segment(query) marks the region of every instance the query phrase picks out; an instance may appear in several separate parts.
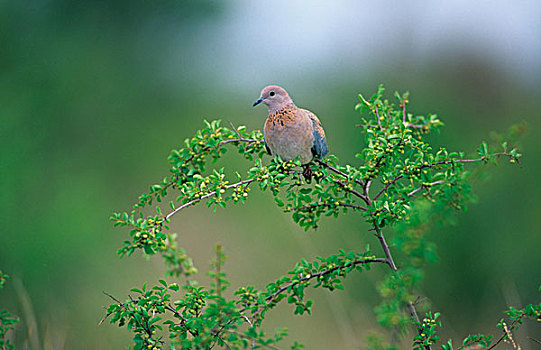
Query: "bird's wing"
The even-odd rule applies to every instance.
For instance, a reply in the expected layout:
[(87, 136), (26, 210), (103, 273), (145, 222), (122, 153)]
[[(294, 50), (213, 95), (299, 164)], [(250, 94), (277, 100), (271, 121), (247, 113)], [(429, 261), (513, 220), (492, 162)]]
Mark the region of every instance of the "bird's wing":
[(265, 137), (264, 138), (264, 145), (266, 150), (269, 155), (272, 155), (271, 151), (267, 144)]
[(326, 140), (325, 133), (319, 120), (316, 115), (311, 112), (306, 110), (302, 110), (310, 119), (312, 123), (314, 142), (311, 150), (313, 155), (322, 158), (326, 156), (328, 152), (328, 146)]

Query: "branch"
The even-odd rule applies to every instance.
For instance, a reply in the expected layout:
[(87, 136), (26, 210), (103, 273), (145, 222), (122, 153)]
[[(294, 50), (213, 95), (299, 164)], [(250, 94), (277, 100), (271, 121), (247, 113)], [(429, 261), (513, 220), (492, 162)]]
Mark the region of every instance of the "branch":
[[(424, 165), (424, 164), (419, 167), (419, 169), (428, 168), (432, 168), (436, 166), (449, 164), (460, 163), (470, 163), (481, 162), (487, 159), (484, 157), (473, 159), (467, 159), (447, 160), (429, 164)], [(389, 182), (374, 196), (373, 200), (377, 200), (386, 190), (400, 179), (404, 178), (404, 173), (396, 177)], [(494, 153), (489, 156), (500, 157), (504, 156), (516, 160), (518, 164), (520, 162), (516, 159), (517, 158), (506, 152), (497, 152), (499, 153)], [(409, 193), (408, 196), (410, 196), (415, 193), (419, 191), (423, 186)], [(441, 183), (437, 181), (431, 184), (432, 185)]]
[[(245, 315), (241, 315), (241, 317), (245, 319), (248, 324), (253, 328), (253, 324), (249, 318)], [(256, 344), (255, 343), (255, 339), (253, 339), (252, 342), (252, 349), (254, 349)]]
[[(391, 253), (388, 245), (382, 232), (380, 227), (374, 222), (373, 223), (377, 238), (378, 238), (386, 256), (386, 261), (390, 267), (393, 272), (399, 271), (395, 263)], [(411, 316), (418, 324), (420, 324), (420, 320), (416, 311), (414, 304), (410, 301), (408, 301), (407, 306)], [(428, 344), (423, 347), (427, 350), (431, 350), (431, 348)], [(422, 331), (422, 327), (418, 327), (419, 334)]]
[[(294, 286), (331, 273), (339, 269), (344, 269), (353, 266), (370, 263), (387, 263), (387, 259), (381, 258), (367, 258), (363, 259), (358, 259), (342, 266), (337, 266), (330, 269), (319, 272), (320, 273), (311, 274), (296, 281), (288, 283), (280, 288), (275, 292), (265, 298), (265, 305), (259, 305), (256, 311), (251, 314), (256, 317), (259, 314), (273, 302), (281, 293)], [(247, 316), (242, 314), (252, 306), (256, 305), (258, 302), (251, 302), (238, 310), (240, 316), (246, 320), (252, 328), (253, 324)], [(217, 336), (223, 331), (226, 325), (234, 321), (230, 319), (227, 323), (222, 325), (216, 333)]]
[(198, 334), (197, 330), (193, 331), (187, 327), (186, 326), (185, 324), (187, 320), (176, 310), (170, 305), (169, 304), (165, 306), (165, 310), (166, 309), (170, 311), (177, 317), (181, 320), (181, 322), (180, 324), (184, 326), (193, 336), (196, 336)]
[[(235, 139), (229, 139), (221, 141), (216, 145), (214, 146), (204, 146), (198, 153), (204, 152), (210, 149), (214, 148), (218, 148), (226, 144), (234, 142), (244, 142), (255, 143), (259, 141), (260, 140), (254, 139), (250, 139), (242, 138), (236, 129), (234, 128), (235, 133), (239, 136)], [(190, 156), (184, 161), (189, 162), (194, 158), (196, 154), (194, 154)]]
[(347, 192), (349, 192), (360, 198), (368, 205), (370, 205), (370, 201), (369, 198), (357, 191), (352, 189), (348, 189), (346, 185), (342, 182), (339, 180), (334, 180), (336, 184), (337, 184), (341, 187)]
[(304, 210), (308, 209), (308, 211), (311, 211), (319, 207), (331, 207), (336, 206), (347, 207), (363, 211), (364, 211), (368, 210), (364, 207), (351, 204), (336, 202), (334, 203), (324, 203), (309, 205), (307, 205), (299, 207), (292, 208), (292, 210)]
[(391, 254), (389, 247), (382, 232), (380, 227), (377, 225), (375, 221), (373, 221), (374, 230), (376, 231), (376, 235), (378, 239), (379, 239), (383, 249), (386, 256), (386, 261), (387, 263), (391, 268), (393, 272), (396, 272), (398, 269)]
[(370, 124), (357, 124), (354, 126), (359, 127), (369, 127), (374, 128), (378, 127), (378, 126)]
[(493, 344), (489, 347), (488, 346), (487, 350), (490, 350), (494, 348), (503, 341), (504, 341), (506, 337), (509, 337), (509, 333), (513, 330), (515, 325), (520, 322), (521, 322), (523, 317), (525, 316), (524, 311), (521, 316), (513, 321), (510, 326), (510, 329), (504, 329), (502, 336)]
[(411, 124), (412, 123), (408, 124), (404, 124), (408, 127), (420, 129), (425, 128), (425, 126), (423, 125)]
[(378, 124), (380, 130), (383, 131), (383, 130), (380, 119), (378, 110), (377, 105), (374, 105)]
[[(212, 148), (219, 148), (224, 145), (235, 142), (246, 142), (252, 144), (260, 141), (256, 139), (247, 139), (242, 137), (234, 127), (232, 128), (239, 137), (235, 139), (229, 139), (221, 141), (217, 145), (213, 146), (206, 146), (202, 148), (200, 152), (204, 152)], [(163, 186), (162, 190), (166, 189), (175, 185), (180, 178), (182, 174), (176, 173), (172, 178), (174, 180)], [(185, 162), (190, 162), (194, 158), (197, 153), (195, 153), (185, 159)]]
[[(328, 164), (319, 159), (314, 159), (315, 162), (330, 170), (339, 175), (347, 179), (350, 177), (347, 174)], [(363, 187), (365, 186), (363, 182), (360, 180), (354, 180), (354, 182)]]
[(399, 175), (389, 182), (374, 196), (373, 200), (377, 200), (379, 196), (385, 192), (389, 187), (399, 180), (404, 177), (403, 175)]
[[(185, 208), (195, 204), (203, 200), (213, 196), (219, 191), (215, 190), (198, 198), (192, 200), (178, 207), (168, 214), (165, 217), (166, 220), (170, 219), (171, 217), (181, 210)], [(226, 189), (234, 188), (239, 186), (251, 184), (256, 179), (248, 179), (229, 185), (225, 186)]]
[[(142, 328), (148, 336), (150, 338), (152, 338), (152, 332), (149, 327), (148, 322), (148, 320), (144, 321), (134, 317), (134, 321)], [(112, 295), (104, 291), (103, 292), (103, 293), (113, 300), (121, 307), (126, 311), (128, 311), (127, 307), (126, 309), (126, 304), (122, 302)], [(99, 327), (112, 313), (108, 312), (106, 315), (99, 323)], [(135, 300), (129, 295), (130, 300), (135, 304), (137, 304), (137, 301), (141, 299), (137, 297), (137, 300)], [(164, 343), (160, 338), (156, 340), (162, 344), (164, 344)], [(188, 330), (191, 334), (195, 336), (190, 330)], [(175, 312), (174, 308), (172, 311)]]
[[(320, 273), (310, 274), (309, 276), (301, 278), (297, 281), (291, 282), (281, 287), (277, 291), (270, 295), (265, 298), (266, 304), (259, 308), (253, 315), (256, 315), (262, 312), (269, 304), (273, 302), (276, 297), (288, 289), (296, 285), (304, 282), (309, 281), (315, 278), (319, 278), (326, 275), (331, 273), (339, 269), (344, 269), (353, 266), (370, 263), (388, 263), (388, 260), (383, 258), (367, 258), (365, 259), (358, 259), (351, 262), (345, 265), (341, 266), (337, 266), (330, 269), (319, 272)], [(251, 306), (255, 303), (252, 303), (239, 310), (240, 314), (245, 311)]]
[[(471, 159), (467, 159), (447, 160), (421, 166), (420, 168), (432, 167), (434, 166), (447, 164), (460, 163), (471, 163), (484, 161), (488, 158), (486, 157), (479, 157), (481, 158)], [(496, 152), (498, 153), (493, 153), (488, 155), (488, 156), (497, 157), (502, 157), (502, 156), (510, 158), (516, 160), (520, 165), (518, 158), (514, 156), (507, 152)]]
[(425, 185), (421, 185), (421, 186), (413, 190), (407, 194), (408, 197), (412, 196), (416, 193), (423, 189), (425, 189), (435, 185), (442, 184), (446, 182), (442, 180), (439, 180)]
[[(349, 192), (362, 199), (368, 206), (372, 203), (367, 195), (371, 180), (368, 180), (366, 184), (363, 181), (355, 179), (354, 182), (362, 187), (365, 193), (364, 195), (357, 191), (352, 189), (348, 189), (344, 183), (339, 180), (334, 180), (336, 184), (343, 188), (345, 191)], [(339, 175), (345, 178), (345, 179), (349, 179), (349, 176), (345, 173), (330, 165), (324, 162), (319, 159), (314, 159), (314, 161), (326, 168)]]
[[(402, 134), (399, 141), (395, 144), (392, 145), (392, 150), (388, 152), (384, 151), (381, 156), (377, 159), (376, 163), (373, 168), (375, 170), (379, 168), (384, 160), (388, 157), (392, 155), (392, 154), (396, 148), (401, 146), (401, 145), (404, 141), (404, 134)], [(370, 175), (367, 180), (367, 182), (371, 181), (376, 176), (374, 175)]]
[[(117, 304), (122, 306), (123, 308), (124, 306), (124, 304), (119, 300), (112, 295), (104, 291), (102, 291), (104, 294), (116, 302)], [(111, 312), (107, 312), (105, 316), (99, 321), (98, 326), (101, 326), (106, 319), (113, 313)]]
[(406, 100), (404, 97), (404, 101), (402, 103), (402, 119), (403, 125), (406, 125)]

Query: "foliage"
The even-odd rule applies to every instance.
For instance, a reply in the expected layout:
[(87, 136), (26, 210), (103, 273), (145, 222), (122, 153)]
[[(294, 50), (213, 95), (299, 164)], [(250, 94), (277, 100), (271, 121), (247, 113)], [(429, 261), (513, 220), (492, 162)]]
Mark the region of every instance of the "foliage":
[[(13, 345), (7, 337), (8, 332), (13, 329), (14, 329), (15, 325), (19, 320), (18, 318), (11, 315), (8, 311), (4, 309), (0, 309), (0, 349), (2, 350), (13, 349)], [(9, 276), (5, 274), (0, 269), (0, 289), (2, 289), (5, 283)]]
[[(493, 336), (480, 334), (472, 334), (463, 339), (462, 345), (455, 350), (458, 350), (475, 346), (486, 349), (492, 349), (502, 342), (507, 342), (512, 344), (513, 348), (518, 348), (513, 338), (512, 331), (516, 329), (522, 323), (525, 318), (535, 319), (541, 323), (541, 303), (537, 304), (529, 304), (520, 310), (510, 306), (509, 311), (504, 311), (509, 320), (502, 319), (497, 325), (502, 331), (502, 336), (495, 342), (492, 341)], [(420, 324), (418, 324), (420, 330), (418, 335), (414, 336), (413, 349), (422, 349), (426, 347), (435, 345), (441, 340), (437, 333), (437, 328), (440, 328), (442, 325), (439, 319), (440, 313), (433, 314), (429, 312)], [(440, 349), (445, 350), (451, 350), (455, 349), (450, 338), (446, 343), (441, 345)], [(541, 292), (541, 285), (538, 290)]]
[[(134, 333), (134, 349), (160, 348), (167, 344), (171, 348), (208, 349), (218, 346), (229, 349), (252, 348), (271, 348), (287, 334), (283, 329), (269, 337), (260, 329), (267, 313), (284, 299), (293, 306), (295, 314), (310, 314), (312, 303), (306, 295), (310, 288), (343, 289), (342, 280), (352, 272), (368, 270), (373, 263), (386, 264), (390, 271), (378, 287), (383, 301), (375, 310), (379, 324), (404, 332), (413, 325), (417, 328), (413, 347), (428, 349), (439, 341), (436, 330), (440, 326), (439, 313), (429, 313), (422, 321), (418, 319), (416, 289), (421, 281), (424, 264), (437, 261), (434, 244), (427, 240), (427, 235), (435, 224), (451, 217), (456, 210), (464, 210), (472, 197), (468, 165), (498, 164), (498, 159), (503, 158), (514, 164), (519, 163), (520, 154), (507, 139), (492, 147), (483, 141), (474, 157), (468, 157), (462, 152), (449, 151), (443, 147), (434, 150), (425, 137), (430, 133), (437, 131), (443, 124), (435, 114), (417, 115), (407, 112), (408, 94), (395, 94), (398, 107), (384, 98), (384, 90), (381, 85), (375, 94), (367, 99), (361, 95), (355, 109), (361, 113), (361, 122), (358, 126), (363, 134), (363, 144), (355, 155), (357, 164), (341, 165), (339, 159), (332, 154), (325, 159), (314, 159), (310, 166), (314, 175), (314, 182), (303, 178), (299, 160), (284, 162), (274, 158), (265, 165), (263, 139), (260, 131), (247, 132), (245, 126), (226, 128), (219, 121), (205, 122), (205, 127), (185, 142), (184, 147), (172, 151), (170, 157), (170, 175), (141, 195), (131, 211), (112, 214), (113, 225), (130, 227), (130, 240), (125, 241), (118, 252), (121, 257), (129, 256), (139, 249), (146, 255), (161, 255), (170, 275), (184, 278), (183, 287), (161, 280), (157, 286), (131, 289), (134, 294), (125, 301), (116, 300), (108, 309), (107, 318)], [(380, 258), (367, 247), (364, 251), (344, 251), (309, 262), (303, 259), (287, 274), (259, 290), (250, 285), (238, 288), (230, 299), (224, 296), (229, 284), (222, 269), (225, 257), (220, 246), (216, 247), (216, 258), (209, 273), (214, 281), (209, 287), (201, 286), (192, 279), (196, 270), (186, 252), (176, 244), (175, 235), (168, 230), (172, 217), (187, 207), (203, 202), (214, 210), (246, 201), (253, 186), (270, 192), (278, 206), (291, 215), (294, 221), (305, 230), (317, 227), (324, 216), (337, 217), (342, 214), (353, 213), (369, 224), (384, 254)], [(237, 170), (232, 176), (223, 168), (213, 166), (229, 149), (233, 148), (253, 165), (242, 175)], [(389, 348), (376, 335), (367, 341), (373, 349)], [(488, 338), (471, 336), (470, 342), (479, 344), (488, 343)], [(384, 230), (394, 233), (391, 247), (387, 242), (387, 234)], [(533, 308), (522, 316), (534, 317), (538, 309)], [(395, 260), (396, 253), (402, 257), (399, 268)], [(290, 348), (297, 349), (303, 346), (295, 342)], [(162, 203), (168, 203), (167, 213), (162, 208)]]

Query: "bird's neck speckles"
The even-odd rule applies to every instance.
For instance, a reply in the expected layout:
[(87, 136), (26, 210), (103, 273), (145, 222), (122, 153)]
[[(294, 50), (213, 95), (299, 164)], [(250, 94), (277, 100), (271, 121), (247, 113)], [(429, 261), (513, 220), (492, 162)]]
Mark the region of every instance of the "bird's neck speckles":
[(272, 112), (269, 113), (268, 118), (271, 123), (289, 122), (289, 123), (293, 121), (296, 115), (296, 112), (298, 108), (292, 103), (276, 111)]

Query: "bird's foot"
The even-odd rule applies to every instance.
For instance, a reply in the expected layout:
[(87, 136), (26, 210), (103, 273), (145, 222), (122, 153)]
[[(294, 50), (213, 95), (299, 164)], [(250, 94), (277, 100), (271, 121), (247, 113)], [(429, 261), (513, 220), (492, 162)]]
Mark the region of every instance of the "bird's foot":
[(307, 164), (305, 164), (303, 170), (303, 176), (306, 180), (306, 181), (310, 183), (312, 178), (313, 174), (311, 167)]

